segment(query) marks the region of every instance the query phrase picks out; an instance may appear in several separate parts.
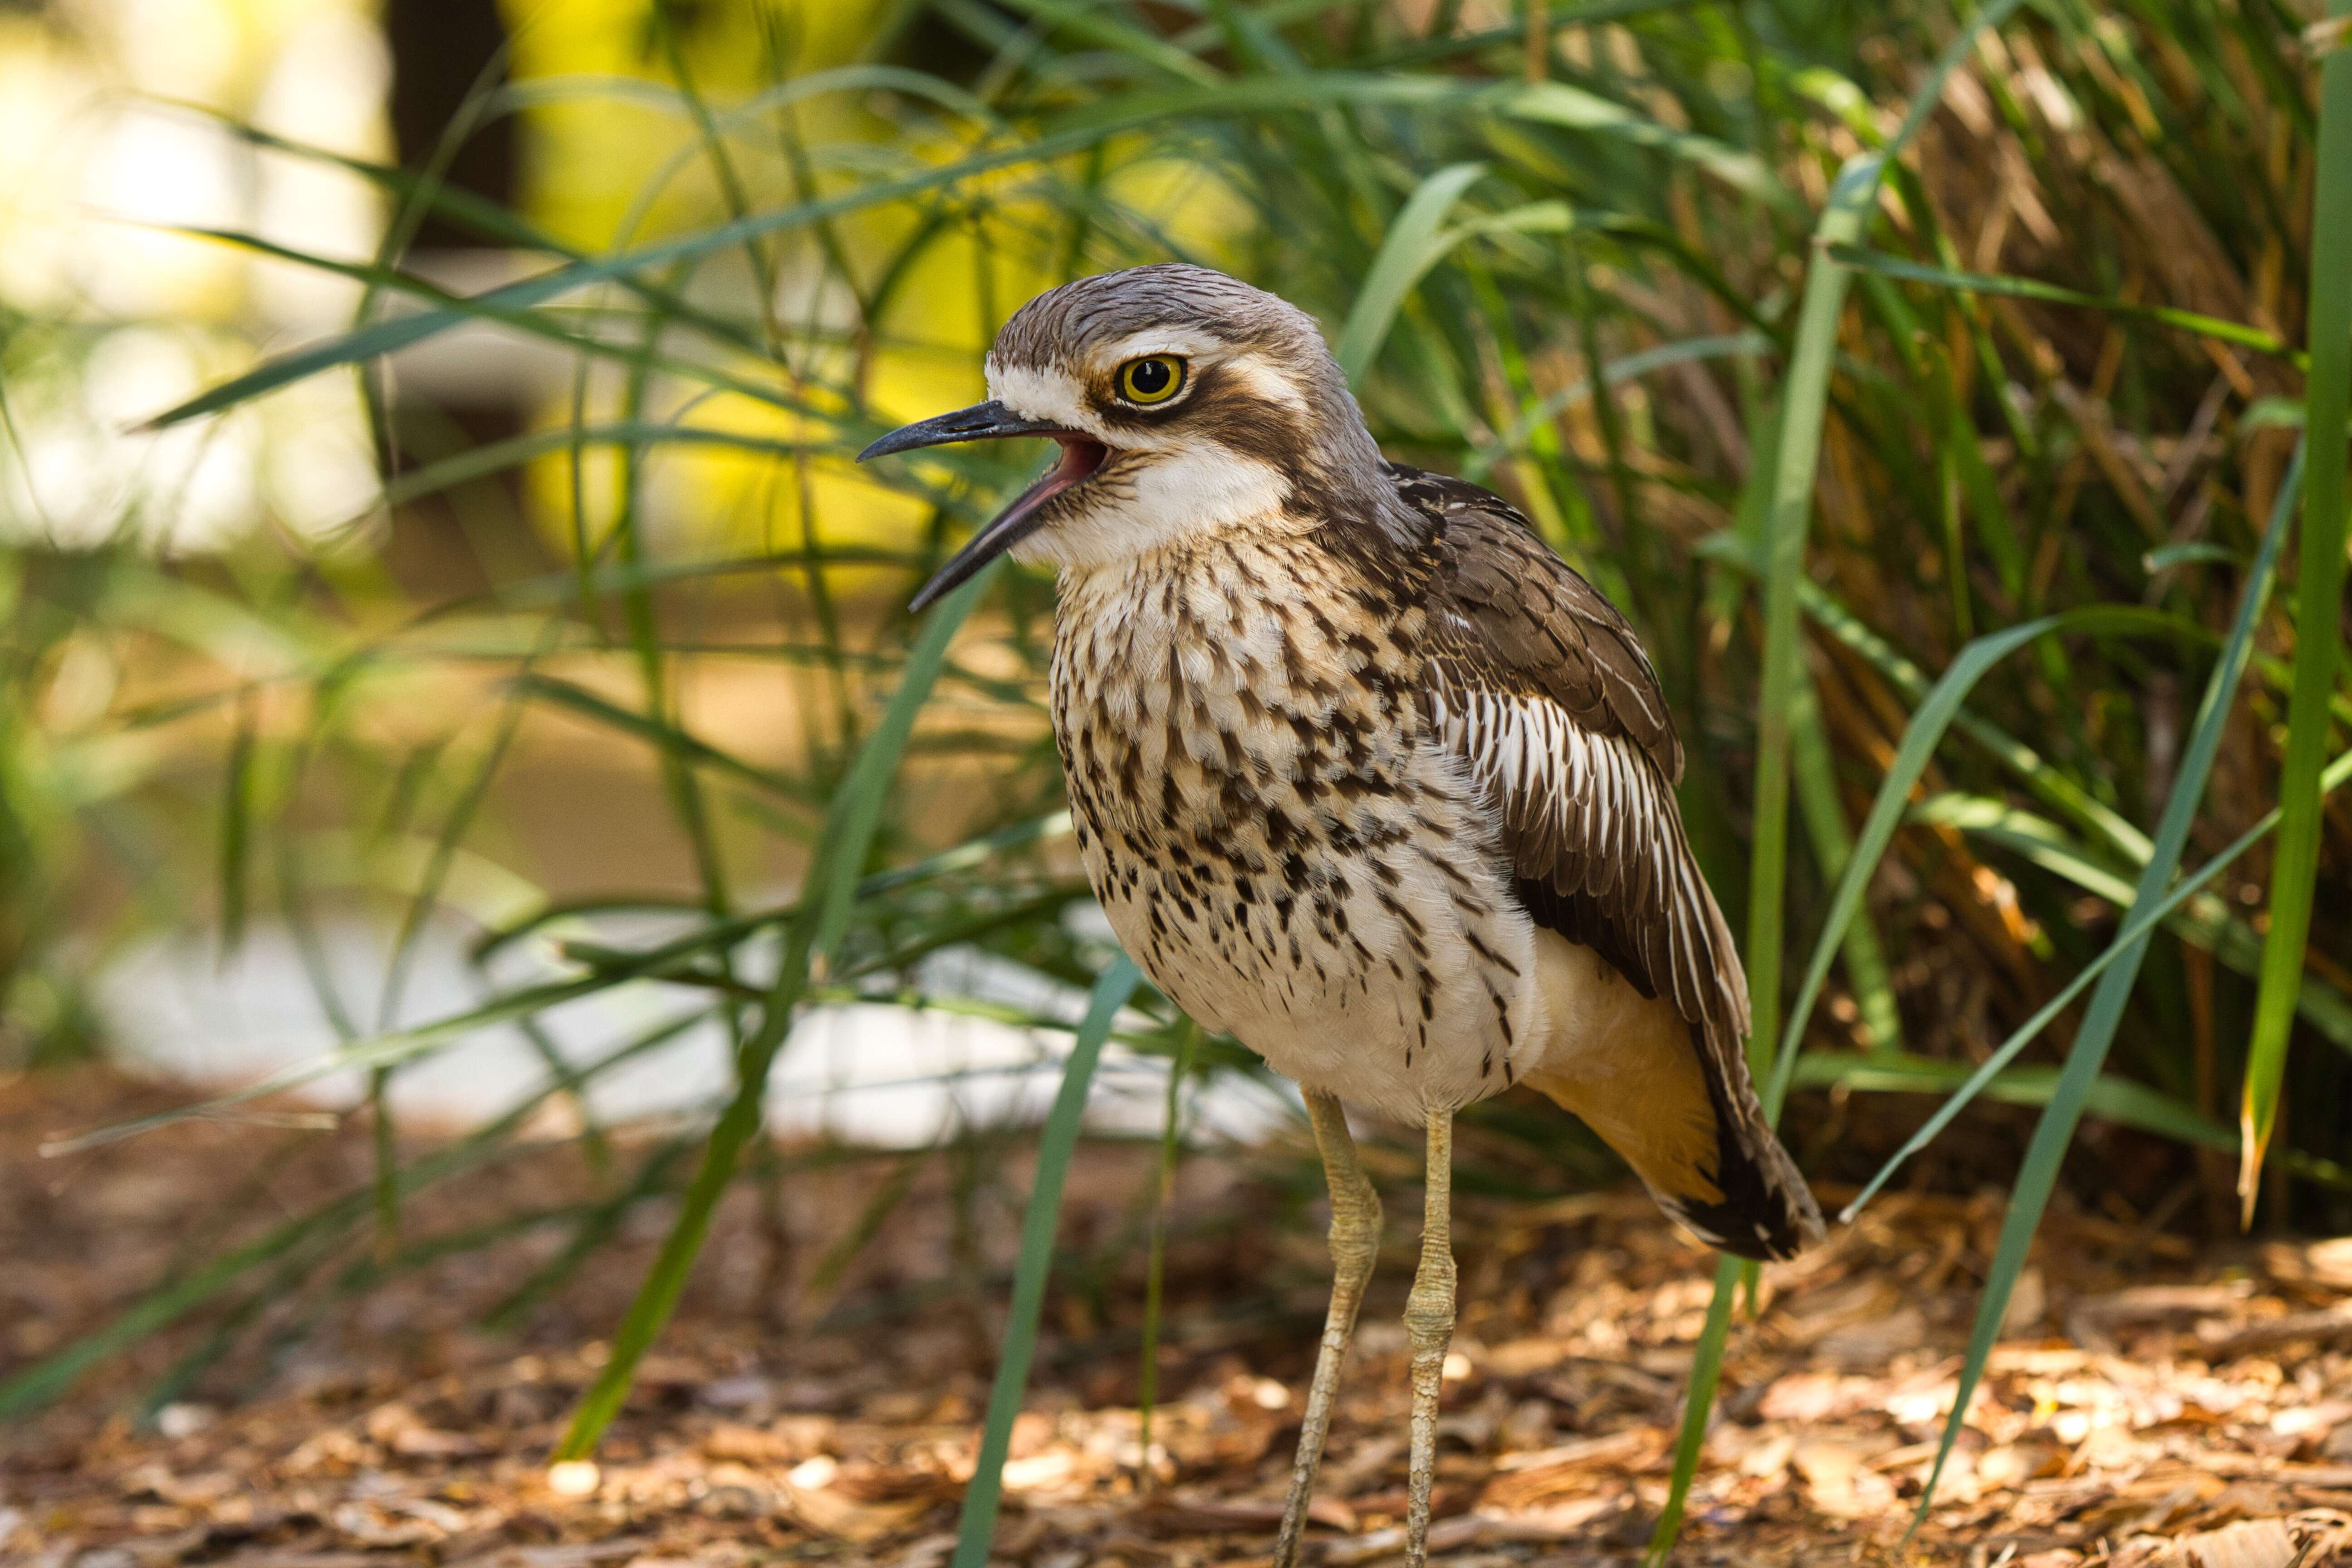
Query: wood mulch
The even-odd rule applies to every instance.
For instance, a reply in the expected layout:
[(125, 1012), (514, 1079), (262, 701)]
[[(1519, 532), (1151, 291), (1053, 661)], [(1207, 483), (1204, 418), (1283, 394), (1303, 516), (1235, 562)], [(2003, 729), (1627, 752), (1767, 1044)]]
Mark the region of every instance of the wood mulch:
[[(1004, 1145), (1001, 1190), (929, 1160), (822, 1303), (802, 1300), (837, 1241), (879, 1210), (895, 1165), (858, 1161), (787, 1173), (768, 1204), (752, 1185), (726, 1209), (694, 1285), (594, 1466), (550, 1469), (547, 1455), (673, 1211), (655, 1199), (507, 1332), (485, 1331), (480, 1316), (562, 1250), (567, 1214), (601, 1179), (564, 1144), (412, 1201), (402, 1237), (408, 1264), (361, 1291), (373, 1252), (362, 1238), (247, 1314), (226, 1352), (142, 1418), (140, 1402), (220, 1321), (192, 1319), (92, 1371), (59, 1405), (0, 1435), (0, 1561), (54, 1568), (393, 1568), (408, 1563), (543, 1568), (814, 1561), (944, 1568), (972, 1458), (1026, 1171), (1018, 1141)], [(2000, 1211), (1998, 1199), (1896, 1194), (1801, 1261), (1764, 1270), (1758, 1314), (1738, 1329), (1678, 1562), (2291, 1568), (2352, 1561), (2352, 1241), (2259, 1241), (2212, 1254), (2122, 1217), (2055, 1213), (1923, 1528), (1906, 1544)], [(1282, 1495), (1319, 1309), (1320, 1246), (1293, 1149), (1191, 1161), (1172, 1210), (1168, 1326), (1148, 1447), (1137, 1395), (1138, 1198), (1150, 1178), (1150, 1150), (1112, 1146), (1086, 1152), (1030, 1402), (1016, 1428), (994, 1558), (1034, 1568), (1263, 1563)], [(1712, 1258), (1670, 1231), (1636, 1191), (1526, 1204), (1465, 1199), (1459, 1228), (1465, 1318), (1449, 1368), (1433, 1554), (1461, 1565), (1633, 1563), (1663, 1503), (1680, 1392), (1708, 1296)], [(165, 1103), (158, 1091), (81, 1072), (0, 1082), (0, 1375), (21, 1368), (136, 1300), (157, 1281), (364, 1177), (367, 1136), (206, 1123), (57, 1161), (37, 1156), (41, 1137)], [(1389, 1247), (1351, 1363), (1315, 1515), (1310, 1561), (1360, 1565), (1398, 1556), (1403, 1492), (1404, 1339), (1396, 1321), (1412, 1248), (1409, 1180), (1391, 1195)], [(433, 1241), (531, 1207), (558, 1216), (495, 1248), (433, 1255)]]

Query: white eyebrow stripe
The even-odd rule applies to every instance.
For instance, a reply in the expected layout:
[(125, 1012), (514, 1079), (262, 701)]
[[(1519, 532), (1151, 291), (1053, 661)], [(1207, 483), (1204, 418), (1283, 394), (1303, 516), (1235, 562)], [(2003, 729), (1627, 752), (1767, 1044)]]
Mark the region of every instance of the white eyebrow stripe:
[(1156, 326), (1106, 344), (1097, 351), (1100, 366), (1106, 370), (1130, 359), (1156, 353), (1197, 357), (1215, 353), (1222, 345), (1219, 340), (1206, 332), (1163, 326)]
[(1284, 406), (1302, 414), (1308, 412), (1308, 401), (1292, 379), (1277, 370), (1258, 354), (1237, 354), (1223, 362), (1219, 367), (1223, 373), (1247, 385), (1252, 394), (1261, 401)]

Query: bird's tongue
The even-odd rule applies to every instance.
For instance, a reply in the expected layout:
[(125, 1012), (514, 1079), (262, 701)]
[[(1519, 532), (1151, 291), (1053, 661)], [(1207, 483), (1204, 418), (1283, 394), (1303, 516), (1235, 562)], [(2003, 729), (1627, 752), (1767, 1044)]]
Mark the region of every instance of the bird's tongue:
[(1055, 437), (1061, 444), (1061, 458), (999, 514), (991, 526), (991, 531), (1018, 522), (1055, 496), (1093, 476), (1108, 456), (1103, 444), (1083, 436), (1066, 435)]

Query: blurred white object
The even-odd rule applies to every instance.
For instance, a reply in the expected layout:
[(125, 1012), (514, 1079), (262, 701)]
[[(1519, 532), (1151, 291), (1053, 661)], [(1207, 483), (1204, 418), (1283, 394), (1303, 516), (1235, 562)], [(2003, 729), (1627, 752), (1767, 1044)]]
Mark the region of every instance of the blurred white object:
[[(1072, 1034), (880, 1001), (813, 1007), (796, 1025), (768, 1086), (769, 1126), (782, 1135), (824, 1134), (856, 1144), (914, 1148), (937, 1142), (967, 1126), (1027, 1126), (1041, 1121), (1059, 1084)], [(125, 1065), (219, 1092), (327, 1057), (340, 1045), (292, 933), (281, 924), (257, 922), (226, 959), (208, 942), (157, 939), (133, 947), (99, 973), (94, 998), (110, 1039)], [(539, 1052), (513, 1025), (469, 1033), (403, 1067), (393, 1080), (392, 1101), (403, 1116), (445, 1128), (468, 1127), (499, 1114), (549, 1076)], [(588, 1097), (598, 1116), (614, 1121), (699, 1110), (720, 1101), (731, 1087), (726, 1038), (708, 1019), (595, 1079)], [(410, 1027), (468, 1011), (490, 992), (573, 975), (541, 947), (510, 949), (485, 973), (466, 957), (470, 933), (451, 921), (428, 925), (413, 954), (394, 1026)], [(704, 1004), (703, 994), (688, 988), (637, 982), (579, 999), (543, 1015), (544, 1035), (568, 1062), (583, 1064)], [(968, 948), (935, 953), (917, 973), (918, 992), (945, 1001), (965, 997), (1075, 1024), (1087, 996), (1014, 963)], [(1087, 1124), (1099, 1132), (1157, 1133), (1168, 1087), (1164, 1061), (1108, 1044), (1089, 1100)], [(390, 934), (351, 919), (320, 922), (317, 955), (356, 1032), (373, 1034)], [(1288, 1116), (1289, 1088), (1223, 1076), (1188, 1090), (1185, 1122), (1196, 1137), (1258, 1140)], [(310, 1102), (341, 1109), (363, 1096), (364, 1076), (347, 1070), (314, 1079), (299, 1091)], [(610, 945), (647, 946), (669, 933), (672, 922), (599, 921), (595, 940)]]

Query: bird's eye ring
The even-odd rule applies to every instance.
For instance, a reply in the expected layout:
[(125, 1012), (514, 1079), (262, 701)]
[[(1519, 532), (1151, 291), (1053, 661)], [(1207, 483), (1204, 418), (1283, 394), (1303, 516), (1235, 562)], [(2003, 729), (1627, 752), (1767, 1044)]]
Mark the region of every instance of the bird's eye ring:
[(1124, 400), (1139, 405), (1159, 405), (1170, 400), (1183, 387), (1187, 372), (1186, 362), (1177, 355), (1159, 354), (1134, 359), (1120, 366), (1115, 376), (1116, 392)]

